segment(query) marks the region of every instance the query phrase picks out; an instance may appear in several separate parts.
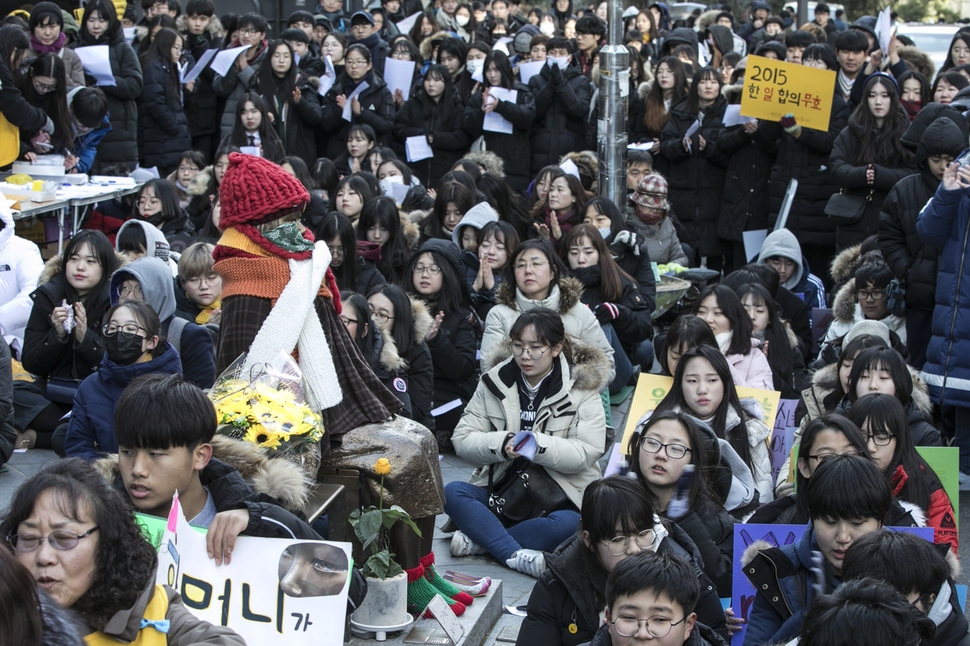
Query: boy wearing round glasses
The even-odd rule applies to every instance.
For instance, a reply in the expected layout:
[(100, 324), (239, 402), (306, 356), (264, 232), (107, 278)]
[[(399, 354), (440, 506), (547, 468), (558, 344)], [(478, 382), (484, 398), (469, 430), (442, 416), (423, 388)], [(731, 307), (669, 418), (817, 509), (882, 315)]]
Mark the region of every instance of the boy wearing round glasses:
[(661, 554), (645, 551), (626, 559), (615, 567), (606, 583), (606, 624), (601, 627), (592, 640), (591, 646), (628, 646), (646, 641), (659, 646), (704, 645), (718, 646), (726, 643), (715, 631), (697, 620), (695, 609), (700, 593), (699, 583), (690, 564), (675, 554)]

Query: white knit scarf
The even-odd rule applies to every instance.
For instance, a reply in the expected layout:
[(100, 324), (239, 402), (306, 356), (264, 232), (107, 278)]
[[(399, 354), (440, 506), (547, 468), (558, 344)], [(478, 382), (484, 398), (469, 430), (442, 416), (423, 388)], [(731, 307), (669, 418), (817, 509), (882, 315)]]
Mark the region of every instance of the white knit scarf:
[(342, 401), (342, 393), (327, 340), (314, 306), (315, 299), (331, 260), (331, 254), (325, 242), (316, 241), (311, 260), (289, 260), (290, 279), (257, 334), (249, 350), (243, 374), (253, 374), (252, 368), (273, 363), (280, 352), (290, 354), (296, 347), (299, 352), (299, 365), (303, 374), (306, 400), (312, 410), (324, 410)]

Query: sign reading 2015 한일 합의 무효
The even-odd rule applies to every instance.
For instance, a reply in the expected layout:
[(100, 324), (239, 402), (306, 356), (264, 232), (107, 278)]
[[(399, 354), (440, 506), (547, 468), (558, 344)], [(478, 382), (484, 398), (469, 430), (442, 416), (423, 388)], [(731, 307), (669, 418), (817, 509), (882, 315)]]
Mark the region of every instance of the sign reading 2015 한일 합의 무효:
[(803, 127), (824, 131), (828, 129), (836, 81), (835, 72), (756, 56), (748, 56), (745, 73), (740, 111), (740, 115), (778, 122), (786, 114), (792, 114), (797, 124)]

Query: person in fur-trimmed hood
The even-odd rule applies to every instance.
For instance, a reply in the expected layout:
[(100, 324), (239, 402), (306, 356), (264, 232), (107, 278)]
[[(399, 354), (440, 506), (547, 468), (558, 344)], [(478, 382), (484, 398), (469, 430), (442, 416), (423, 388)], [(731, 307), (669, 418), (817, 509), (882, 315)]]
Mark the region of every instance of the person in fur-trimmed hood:
[(505, 277), (496, 294), (496, 304), (488, 313), (481, 345), (481, 361), (483, 374), (508, 356), (508, 334), (517, 318), (524, 312), (539, 308), (554, 310), (561, 316), (567, 333), (572, 337), (582, 339), (603, 351), (609, 363), (606, 385), (612, 382), (615, 376), (614, 352), (595, 316), (581, 301), (582, 285), (575, 278), (563, 277), (564, 267), (548, 241), (539, 238), (525, 242), (516, 249), (506, 266)]
[[(867, 253), (859, 259), (859, 263), (851, 278), (837, 291), (832, 307), (834, 319), (825, 333), (819, 355), (820, 359), (826, 351), (826, 346), (838, 342), (858, 322), (869, 320), (881, 321), (906, 344), (906, 318), (890, 313), (887, 305), (886, 290), (893, 277), (892, 271), (885, 262), (880, 252), (876, 251)], [(835, 273), (836, 260), (833, 264), (833, 277)]]
[[(846, 550), (857, 540), (869, 533), (880, 530), (894, 500), (885, 479), (871, 460), (855, 455), (835, 455), (821, 462), (809, 481), (806, 494), (811, 521), (797, 542), (774, 548), (765, 541), (756, 541), (747, 548), (741, 558), (745, 575), (755, 587), (757, 594), (748, 619), (743, 644), (747, 646), (783, 643), (797, 636), (806, 608), (816, 596), (837, 587), (840, 583), (843, 560)], [(821, 577), (821, 591), (815, 582)], [(815, 565), (820, 555), (822, 565)]]
[[(607, 363), (603, 352), (568, 335), (562, 317), (546, 308), (535, 308), (519, 316), (509, 332), (511, 357), (495, 365), (482, 378), (451, 438), (457, 455), (478, 467), (469, 483), (455, 481), (447, 485), (445, 510), (459, 530), (452, 538), (452, 555), (461, 556), (488, 552), (513, 569), (538, 578), (546, 568), (543, 551), (551, 551), (575, 531), (585, 488), (601, 477), (597, 462), (607, 448), (604, 411), (599, 391), (606, 385)], [(549, 506), (542, 518), (528, 517), (514, 522), (507, 528), (487, 507), (489, 480), (499, 481), (526, 465), (525, 452), (514, 437), (524, 430), (535, 443), (532, 478), (547, 480), (557, 492), (541, 502)]]

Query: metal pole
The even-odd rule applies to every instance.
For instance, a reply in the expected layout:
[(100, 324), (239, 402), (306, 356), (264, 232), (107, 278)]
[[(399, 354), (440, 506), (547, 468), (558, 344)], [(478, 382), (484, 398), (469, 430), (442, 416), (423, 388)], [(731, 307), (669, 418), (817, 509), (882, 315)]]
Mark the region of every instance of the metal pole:
[[(809, 21), (808, 10), (808, 0), (798, 0), (797, 6), (796, 27), (804, 24)], [(834, 13), (833, 11), (832, 19), (834, 19)]]
[(609, 4), (610, 10), (608, 24), (608, 44), (602, 47), (599, 53), (599, 93), (597, 133), (598, 149), (598, 194), (611, 200), (622, 212), (626, 199), (627, 111), (630, 73), (629, 52), (622, 42), (622, 3), (618, 0), (612, 0)]

